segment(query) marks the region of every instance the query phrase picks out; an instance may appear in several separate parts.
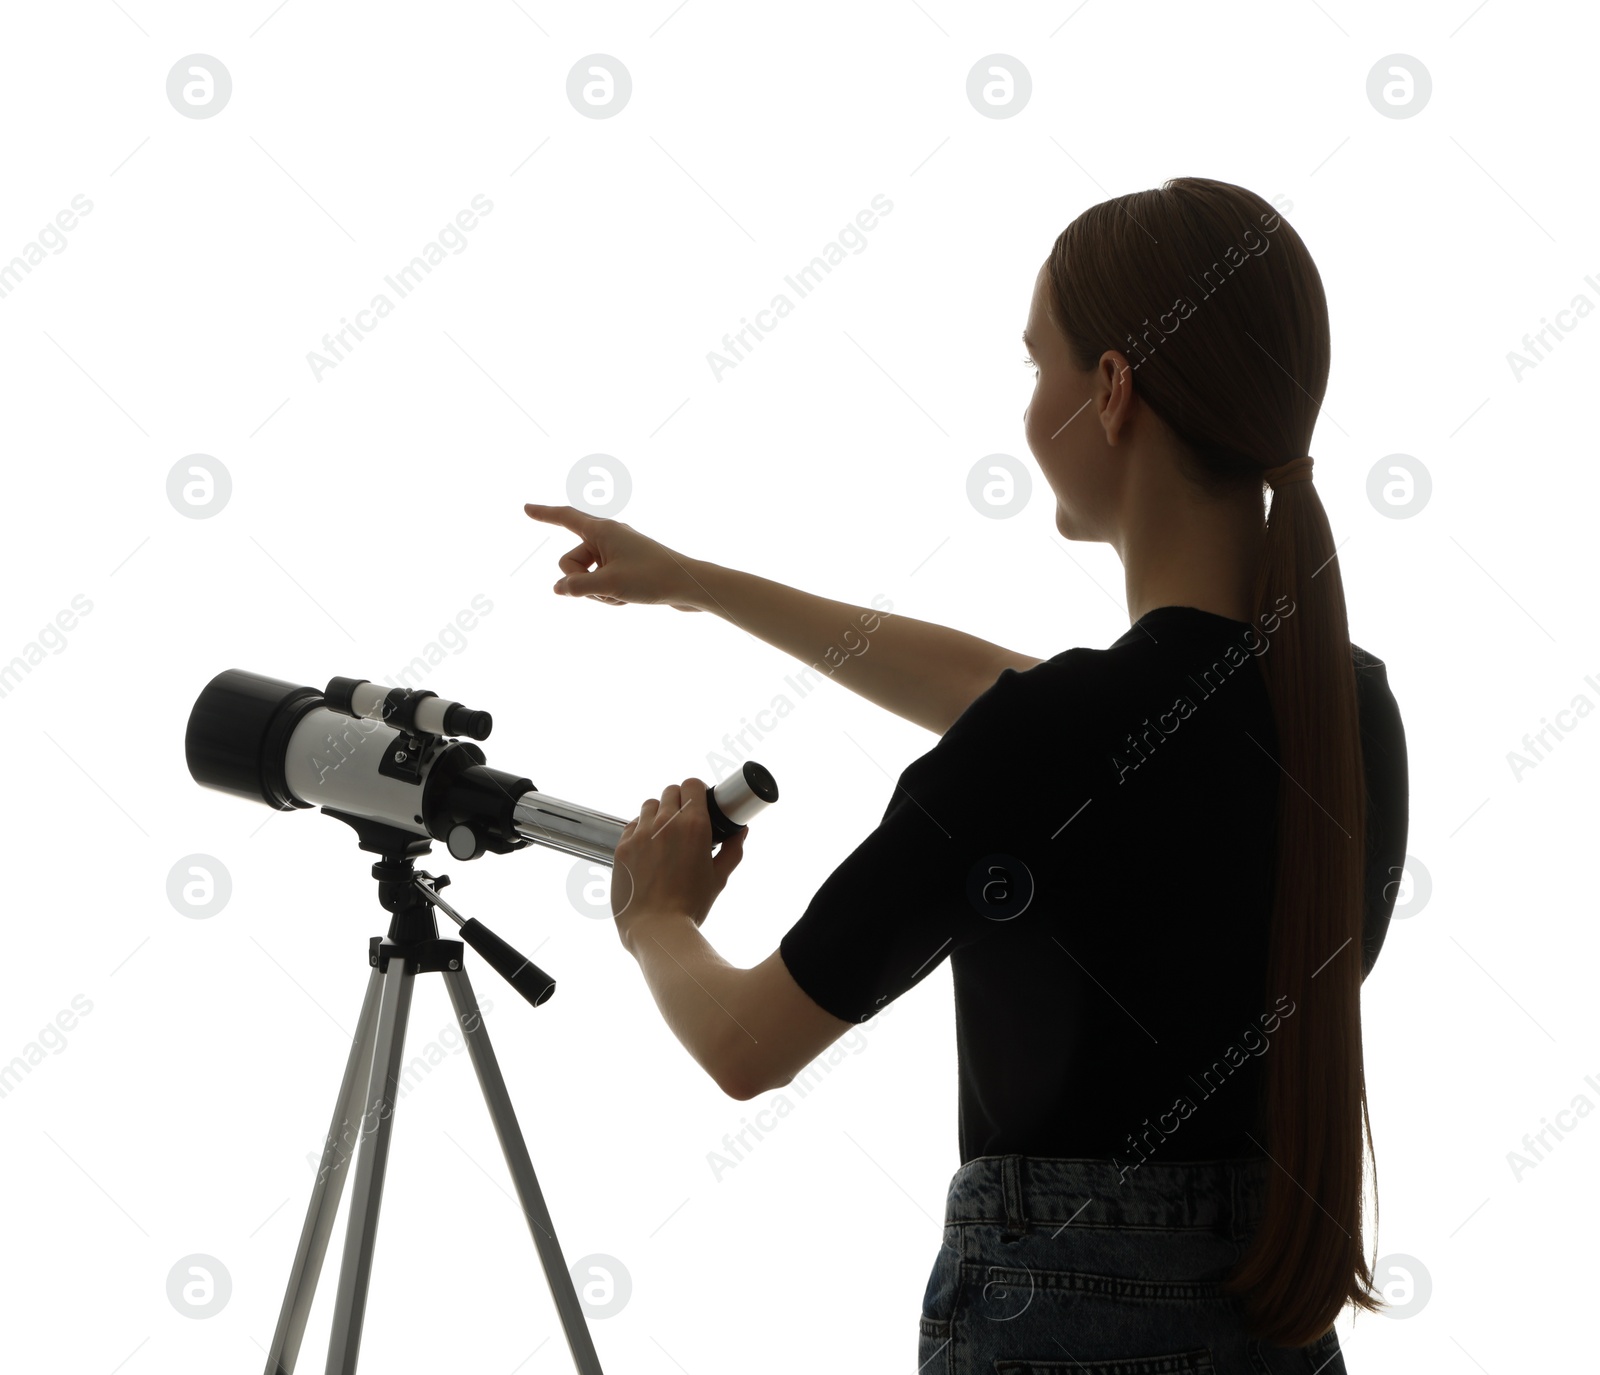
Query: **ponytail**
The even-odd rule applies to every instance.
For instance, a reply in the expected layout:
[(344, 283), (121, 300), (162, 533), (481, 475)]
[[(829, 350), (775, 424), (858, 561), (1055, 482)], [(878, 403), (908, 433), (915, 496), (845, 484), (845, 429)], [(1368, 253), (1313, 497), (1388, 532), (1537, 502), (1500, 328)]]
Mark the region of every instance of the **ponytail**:
[(1282, 617), (1269, 652), (1260, 657), (1276, 724), (1280, 773), (1268, 967), (1268, 998), (1287, 993), (1297, 1010), (1281, 1024), (1264, 1067), (1264, 1150), (1269, 1160), (1262, 1221), (1223, 1290), (1239, 1296), (1252, 1329), (1275, 1346), (1303, 1346), (1327, 1332), (1347, 1301), (1373, 1312), (1379, 1307), (1363, 1247), (1364, 1153), (1372, 1145), (1360, 1030), (1366, 805), (1356, 686), (1339, 565), (1327, 516), (1312, 481), (1288, 481), (1275, 488), (1254, 599), (1259, 612)]

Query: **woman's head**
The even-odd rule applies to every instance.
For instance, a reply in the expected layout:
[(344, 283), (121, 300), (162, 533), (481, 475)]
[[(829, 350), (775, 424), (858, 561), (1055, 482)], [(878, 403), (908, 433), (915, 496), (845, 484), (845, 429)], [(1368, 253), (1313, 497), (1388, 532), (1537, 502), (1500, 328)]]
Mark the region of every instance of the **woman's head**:
[(1070, 538), (1107, 539), (1114, 533), (1130, 475), (1123, 460), (1135, 438), (1211, 499), (1260, 500), (1260, 471), (1307, 452), (1329, 371), (1329, 328), (1321, 278), (1302, 240), (1270, 203), (1244, 188), (1206, 178), (1175, 178), (1158, 188), (1113, 198), (1085, 210), (1061, 232), (1036, 278), (1025, 338), (1038, 370), (1034, 396), (1024, 416), (1028, 444), (1058, 499), (1057, 528)]

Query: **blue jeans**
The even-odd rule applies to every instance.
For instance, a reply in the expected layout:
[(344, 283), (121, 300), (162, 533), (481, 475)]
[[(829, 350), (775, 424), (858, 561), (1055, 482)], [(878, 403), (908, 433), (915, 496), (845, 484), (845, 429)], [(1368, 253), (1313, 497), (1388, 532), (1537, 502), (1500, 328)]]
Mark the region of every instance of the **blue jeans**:
[(1146, 1162), (1125, 1173), (1108, 1161), (1010, 1156), (974, 1158), (955, 1173), (949, 1187), (943, 1238), (923, 1299), (918, 1351), (919, 1375), (1332, 1375), (1346, 1375), (1335, 1332), (1303, 1348), (1269, 1347), (1246, 1335), (1237, 1301), (1217, 1290), (1259, 1222), (1266, 1166), (1260, 1161)]

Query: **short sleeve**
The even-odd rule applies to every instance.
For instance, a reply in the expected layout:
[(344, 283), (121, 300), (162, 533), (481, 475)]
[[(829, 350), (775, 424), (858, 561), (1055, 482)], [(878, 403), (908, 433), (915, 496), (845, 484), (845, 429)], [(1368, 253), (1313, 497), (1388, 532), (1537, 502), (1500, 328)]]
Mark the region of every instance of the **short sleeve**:
[(1359, 717), (1367, 792), (1367, 842), (1365, 876), (1365, 910), (1363, 944), (1363, 980), (1371, 973), (1386, 937), (1404, 871), (1409, 827), (1409, 782), (1407, 744), (1400, 711), (1388, 682), (1385, 663), (1354, 645), (1357, 676)]
[(1015, 791), (1018, 752), (1027, 736), (1029, 691), (1023, 674), (1009, 667), (948, 729), (933, 748), (904, 768), (879, 824), (830, 875), (780, 942), (780, 955), (797, 984), (823, 1009), (847, 1021), (865, 1021), (918, 983), (955, 952), (986, 937), (1025, 899), (1023, 879), (1006, 866), (1007, 790)]

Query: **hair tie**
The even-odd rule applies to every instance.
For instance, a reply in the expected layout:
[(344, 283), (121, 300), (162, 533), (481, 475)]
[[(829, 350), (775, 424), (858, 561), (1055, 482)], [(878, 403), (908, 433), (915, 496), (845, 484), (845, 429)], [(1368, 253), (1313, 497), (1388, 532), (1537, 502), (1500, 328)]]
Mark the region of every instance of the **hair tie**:
[(1264, 470), (1262, 474), (1263, 481), (1274, 490), (1287, 483), (1299, 481), (1310, 481), (1312, 477), (1313, 458), (1308, 455), (1290, 460), (1277, 466)]

